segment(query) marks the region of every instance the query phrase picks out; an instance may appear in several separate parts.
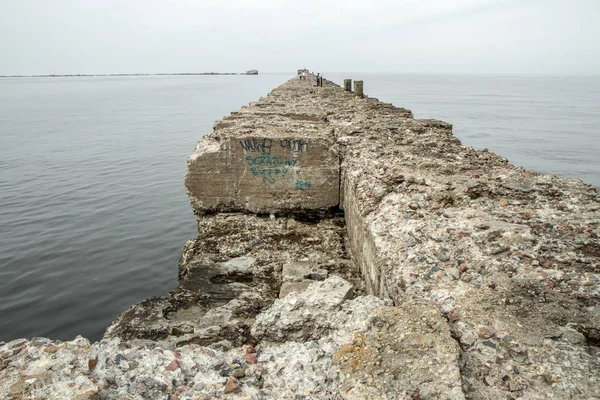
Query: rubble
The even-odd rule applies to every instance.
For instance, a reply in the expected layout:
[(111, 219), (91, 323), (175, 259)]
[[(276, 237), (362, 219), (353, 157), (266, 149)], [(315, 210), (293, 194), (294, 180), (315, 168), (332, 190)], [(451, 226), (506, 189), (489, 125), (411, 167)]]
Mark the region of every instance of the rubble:
[[(496, 154), (465, 147), (452, 135), (450, 123), (414, 119), (411, 112), (368, 98), (359, 98), (326, 80), (323, 87), (314, 87), (310, 80), (293, 79), (259, 100), (216, 123), (213, 132), (203, 138), (188, 163), (187, 189), (197, 218), (199, 237), (187, 243), (180, 261), (178, 287), (163, 298), (152, 298), (129, 308), (108, 327), (104, 340), (91, 344), (81, 337), (65, 343), (38, 338), (0, 344), (0, 398), (159, 399), (236, 398), (245, 399), (600, 399), (600, 285), (600, 198), (594, 188), (575, 179), (563, 179), (518, 168)], [(266, 164), (292, 158), (285, 179), (263, 181), (263, 174), (254, 175), (246, 156)], [(288, 143), (301, 138), (303, 146), (281, 147), (272, 155), (282, 160), (266, 159), (265, 143)], [(224, 163), (209, 171), (204, 157), (220, 159)], [(315, 157), (300, 149), (315, 149)]]
[[(172, 399), (219, 398), (227, 393), (243, 399), (266, 398), (414, 398), (414, 392), (430, 398), (462, 399), (458, 365), (459, 352), (446, 323), (436, 307), (424, 303), (418, 304), (408, 303), (399, 309), (373, 296), (361, 296), (353, 300), (347, 299), (353, 285), (339, 277), (331, 277), (324, 281), (312, 283), (302, 294), (293, 293), (278, 301), (257, 319), (252, 333), (262, 342), (256, 346), (246, 345), (227, 350), (212, 348), (192, 343), (179, 346), (172, 341), (124, 341), (120, 339), (105, 339), (93, 344), (80, 337), (71, 342), (57, 343), (49, 340), (12, 342), (0, 347), (0, 353), (10, 364), (1, 374), (0, 395), (4, 398), (30, 398), (125, 399), (150, 398)], [(288, 308), (291, 303), (295, 312), (290, 316), (279, 308)], [(279, 334), (296, 330), (296, 334), (287, 339)], [(279, 316), (290, 319), (275, 323)], [(331, 297), (323, 289), (335, 290)], [(319, 325), (327, 325), (328, 329), (318, 330)], [(428, 361), (421, 365), (422, 358)]]

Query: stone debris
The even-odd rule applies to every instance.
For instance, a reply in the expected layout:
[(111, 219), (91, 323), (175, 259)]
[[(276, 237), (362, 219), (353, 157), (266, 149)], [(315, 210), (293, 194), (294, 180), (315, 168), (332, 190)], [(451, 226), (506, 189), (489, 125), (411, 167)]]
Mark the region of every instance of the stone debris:
[[(50, 398), (105, 399), (169, 399), (221, 398), (227, 394), (244, 399), (267, 398), (367, 398), (412, 399), (413, 393), (428, 394), (429, 398), (450, 399), (463, 399), (458, 366), (459, 351), (446, 322), (436, 307), (425, 303), (408, 303), (399, 308), (373, 296), (363, 296), (349, 300), (352, 284), (335, 275), (325, 281), (312, 283), (305, 292), (278, 300), (257, 318), (253, 333), (263, 341), (257, 346), (246, 345), (225, 351), (195, 344), (175, 345), (173, 341), (156, 341), (105, 339), (93, 344), (80, 337), (71, 342), (58, 343), (45, 339), (11, 342), (0, 347), (0, 355), (9, 363), (0, 373), (0, 397), (4, 399)], [(279, 325), (280, 331), (295, 330), (294, 340), (283, 340), (273, 329)], [(286, 316), (282, 308), (294, 303), (294, 314)], [(278, 316), (288, 319), (273, 326), (272, 320)], [(327, 329), (318, 329), (325, 324), (324, 318), (328, 318)], [(322, 290), (330, 290), (331, 296)]]
[(38, 338), (0, 343), (0, 398), (153, 399), (201, 399), (224, 398), (257, 399), (600, 399), (600, 197), (594, 188), (575, 179), (563, 179), (518, 168), (496, 154), (465, 147), (452, 135), (452, 126), (442, 121), (414, 119), (411, 112), (367, 97), (357, 97), (326, 80), (322, 88), (296, 78), (215, 124), (214, 131), (203, 138), (189, 160), (186, 184), (198, 224), (199, 237), (187, 243), (180, 261), (178, 287), (163, 298), (152, 298), (130, 307), (111, 324), (103, 340), (92, 344), (81, 337), (65, 343)]
[(320, 268), (318, 265), (308, 262), (299, 262), (297, 261), (284, 264), (282, 270), (282, 284), (279, 293), (279, 298), (283, 298), (292, 292), (303, 292), (309, 285), (315, 281), (320, 281), (326, 279), (329, 273), (327, 269)]
[(218, 342), (227, 347), (255, 342), (249, 331), (256, 316), (279, 296), (282, 285), (282, 270), (286, 275), (292, 265), (312, 265), (314, 270), (306, 273), (307, 283), (326, 276), (330, 271), (355, 283), (357, 293), (365, 292), (359, 272), (354, 269), (344, 250), (345, 231), (341, 217), (330, 218), (314, 223), (309, 223), (281, 218), (275, 220), (254, 215), (238, 214), (219, 214), (206, 218), (200, 218), (198, 224), (200, 235), (198, 239), (187, 244), (180, 262), (178, 287), (166, 297), (149, 299), (128, 309), (108, 328), (105, 337), (118, 337), (125, 339), (175, 340), (178, 345), (192, 343), (207, 345)]

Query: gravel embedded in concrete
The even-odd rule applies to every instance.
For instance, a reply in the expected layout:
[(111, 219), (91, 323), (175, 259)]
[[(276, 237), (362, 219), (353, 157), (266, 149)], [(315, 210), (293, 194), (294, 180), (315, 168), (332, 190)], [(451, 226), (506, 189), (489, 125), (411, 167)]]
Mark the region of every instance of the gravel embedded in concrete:
[[(452, 125), (439, 121), (414, 119), (411, 112), (368, 98), (358, 98), (328, 81), (318, 89), (311, 80), (293, 79), (259, 100), (216, 123), (213, 133), (204, 137), (188, 163), (191, 173), (203, 173), (195, 164), (205, 154), (228, 158), (218, 168), (232, 166), (245, 180), (225, 180), (231, 197), (215, 196), (188, 173), (188, 190), (198, 223), (199, 237), (186, 245), (180, 262), (178, 287), (164, 298), (154, 298), (132, 306), (113, 322), (102, 341), (92, 344), (81, 338), (62, 343), (40, 338), (3, 343), (0, 347), (0, 398), (157, 399), (259, 398), (322, 399), (600, 399), (600, 303), (600, 199), (596, 190), (576, 179), (563, 179), (514, 167), (501, 156), (463, 146), (451, 133)], [(279, 153), (266, 157), (265, 145), (276, 143)], [(333, 170), (340, 171), (333, 186), (324, 177)], [(222, 173), (215, 170), (207, 181), (215, 187)], [(306, 150), (319, 149), (320, 157), (308, 158)]]

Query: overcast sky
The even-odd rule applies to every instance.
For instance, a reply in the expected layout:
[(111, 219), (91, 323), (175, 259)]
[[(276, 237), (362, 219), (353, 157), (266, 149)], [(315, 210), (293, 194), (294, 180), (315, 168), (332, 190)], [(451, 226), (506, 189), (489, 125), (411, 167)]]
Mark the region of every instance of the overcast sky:
[(325, 72), (475, 73), (479, 74), (572, 75), (600, 75), (600, 0), (253, 0), (0, 0), (0, 75), (21, 74), (199, 72), (239, 72), (254, 68), (262, 72), (289, 72), (304, 67)]

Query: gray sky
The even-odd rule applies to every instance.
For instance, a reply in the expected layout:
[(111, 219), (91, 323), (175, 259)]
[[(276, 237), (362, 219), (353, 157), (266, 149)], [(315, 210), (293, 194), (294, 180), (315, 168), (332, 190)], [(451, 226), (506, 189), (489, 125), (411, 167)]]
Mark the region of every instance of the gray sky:
[(180, 72), (239, 72), (254, 68), (264, 72), (290, 72), (302, 67), (328, 72), (373, 72), (577, 75), (600, 75), (600, 0), (293, 0), (212, 0), (0, 0), (0, 75), (21, 74)]

